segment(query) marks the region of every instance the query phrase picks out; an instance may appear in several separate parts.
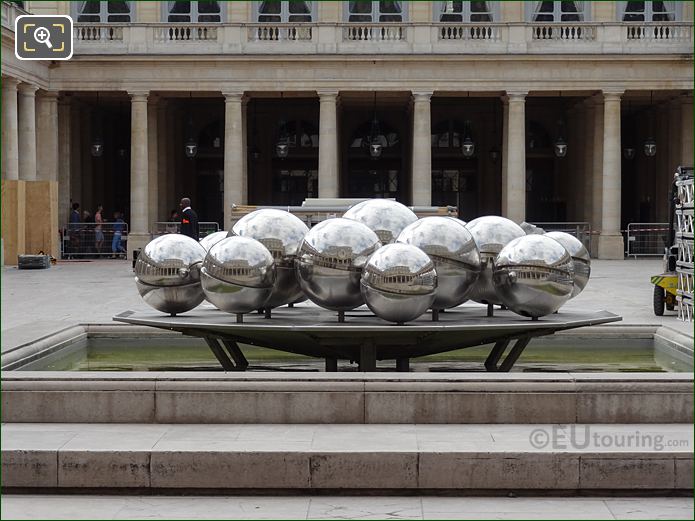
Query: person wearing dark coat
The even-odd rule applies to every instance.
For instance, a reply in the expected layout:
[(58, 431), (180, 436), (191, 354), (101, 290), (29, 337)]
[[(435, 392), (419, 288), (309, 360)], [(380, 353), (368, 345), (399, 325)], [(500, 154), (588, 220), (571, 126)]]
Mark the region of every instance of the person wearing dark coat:
[(197, 213), (191, 208), (191, 200), (188, 198), (182, 198), (180, 204), (181, 209), (180, 220), (180, 233), (192, 238), (197, 241), (199, 240), (199, 230)]

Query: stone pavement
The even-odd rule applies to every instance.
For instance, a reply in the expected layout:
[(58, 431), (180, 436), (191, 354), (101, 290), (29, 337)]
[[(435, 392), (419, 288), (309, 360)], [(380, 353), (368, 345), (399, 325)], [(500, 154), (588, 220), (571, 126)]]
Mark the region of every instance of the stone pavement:
[(1, 519), (94, 519), (97, 512), (100, 519), (381, 519), (629, 519), (693, 519), (693, 498), (681, 497), (662, 498), (658, 497), (573, 497), (569, 498), (537, 497), (414, 497), (296, 496), (278, 497), (256, 496), (192, 497), (170, 496), (14, 495), (3, 494)]
[[(114, 315), (126, 310), (150, 310), (137, 294), (130, 262), (119, 260), (100, 260), (87, 262), (69, 261), (61, 262), (47, 270), (19, 270), (15, 267), (2, 267), (2, 351), (78, 323), (111, 323)], [(592, 276), (584, 292), (566, 305), (566, 309), (591, 311), (605, 309), (623, 316), (622, 325), (663, 325), (692, 336), (694, 325), (677, 320), (674, 312), (668, 312), (662, 317), (656, 317), (652, 311), (652, 286), (649, 281), (650, 275), (661, 273), (661, 260), (641, 259), (620, 261), (592, 261)]]

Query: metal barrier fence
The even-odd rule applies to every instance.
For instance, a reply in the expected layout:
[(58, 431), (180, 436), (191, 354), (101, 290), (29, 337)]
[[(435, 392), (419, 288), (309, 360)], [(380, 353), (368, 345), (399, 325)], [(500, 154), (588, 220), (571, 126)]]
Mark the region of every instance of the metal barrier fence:
[(554, 231), (559, 231), (567, 233), (576, 237), (584, 244), (588, 251), (591, 251), (592, 232), (590, 223), (586, 222), (535, 222), (530, 223), (543, 229), (547, 232)]
[(626, 231), (626, 257), (649, 256), (663, 256), (669, 240), (668, 233), (669, 228), (667, 223), (628, 223)]
[[(153, 237), (157, 237), (169, 233), (180, 233), (180, 222), (156, 222), (152, 234)], [(216, 222), (199, 222), (199, 239), (200, 239), (212, 233), (219, 231), (219, 224)]]
[(124, 258), (127, 247), (128, 225), (124, 222), (94, 223), (89, 222), (85, 223), (71, 223), (61, 230), (61, 259), (75, 259), (119, 256)]

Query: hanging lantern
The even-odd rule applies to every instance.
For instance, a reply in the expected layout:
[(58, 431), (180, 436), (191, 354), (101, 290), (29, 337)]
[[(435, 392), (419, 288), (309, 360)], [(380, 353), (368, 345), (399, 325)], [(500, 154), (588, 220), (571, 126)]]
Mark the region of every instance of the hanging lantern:
[(93, 140), (91, 146), (91, 155), (94, 157), (100, 157), (103, 155), (104, 147), (104, 143), (102, 138), (97, 136)]
[(279, 138), (275, 146), (276, 153), (277, 157), (283, 159), (287, 157), (289, 153), (289, 136), (286, 123), (284, 120), (280, 120), (280, 125)]
[(374, 92), (373, 112), (373, 116), (371, 124), (370, 133), (362, 139), (362, 145), (367, 151), (371, 159), (377, 159), (381, 157), (383, 150), (382, 135), (379, 122), (377, 118), (376, 109), (376, 92)]
[(634, 159), (635, 155), (635, 151), (636, 152), (634, 147), (628, 145), (628, 146), (624, 147), (623, 152), (625, 159), (630, 160)]
[(475, 143), (471, 137), (470, 126), (470, 121), (466, 121), (464, 125), (464, 138), (462, 142), (461, 148), (463, 156), (467, 159), (472, 157), (475, 153)]
[(187, 158), (193, 158), (197, 155), (198, 147), (197, 143), (192, 136), (187, 139), (185, 146), (185, 154)]
[(564, 158), (567, 153), (567, 149), (568, 145), (566, 141), (563, 136), (564, 132), (563, 131), (564, 125), (561, 119), (558, 123), (558, 136), (554, 144), (554, 155), (559, 158)]
[(490, 149), (489, 154), (490, 158), (493, 163), (495, 163), (498, 161), (500, 153), (498, 147), (494, 146)]
[(648, 157), (652, 157), (656, 155), (657, 149), (657, 144), (653, 137), (649, 137), (644, 143), (644, 154)]

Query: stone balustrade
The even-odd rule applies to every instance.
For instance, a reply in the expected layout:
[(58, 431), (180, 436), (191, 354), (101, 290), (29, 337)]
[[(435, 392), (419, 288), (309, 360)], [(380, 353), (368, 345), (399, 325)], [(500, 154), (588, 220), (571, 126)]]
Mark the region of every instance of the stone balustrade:
[(15, 20), (18, 16), (23, 15), (30, 14), (25, 10), (14, 3), (10, 2), (3, 1), (0, 6), (1, 20), (1, 26), (10, 29), (14, 31)]
[[(220, 23), (198, 24), (140, 23), (118, 24), (76, 23), (74, 29), (75, 55), (130, 54), (263, 54), (278, 52), (278, 42), (287, 42), (281, 49), (283, 54), (392, 54), (413, 53), (450, 54), (494, 54), (498, 53), (529, 54), (693, 54), (693, 28), (690, 22), (612, 23), (589, 22), (585, 23), (379, 23), (331, 23), (272, 24), (268, 23)], [(2, 2), (2, 25), (12, 29), (15, 17), (25, 12), (13, 4)]]

